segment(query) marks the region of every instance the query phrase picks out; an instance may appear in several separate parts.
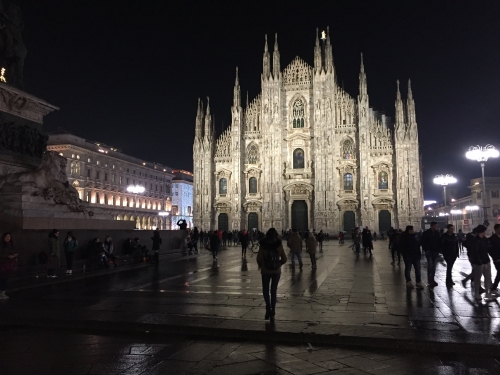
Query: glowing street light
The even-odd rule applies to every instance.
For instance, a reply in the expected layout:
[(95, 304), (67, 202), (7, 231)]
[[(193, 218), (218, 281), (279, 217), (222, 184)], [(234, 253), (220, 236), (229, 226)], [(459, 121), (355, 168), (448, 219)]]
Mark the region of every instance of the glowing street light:
[(490, 158), (497, 158), (500, 154), (498, 150), (496, 150), (494, 146), (490, 145), (483, 146), (474, 146), (470, 147), (466, 154), (466, 157), (471, 160), (475, 160), (481, 164), (482, 174), (482, 183), (483, 187), (482, 192), (482, 198), (484, 217), (484, 225), (489, 227), (489, 223), (487, 219), (486, 194), (485, 180), (484, 167), (485, 162)]
[[(455, 178), (451, 175), (447, 174), (448, 175), (438, 175), (434, 178), (433, 182), (436, 184), (443, 186), (444, 206), (445, 208), (447, 204), (446, 197), (446, 187), (448, 184), (452, 184), (457, 182), (457, 179)], [(439, 216), (446, 216), (447, 218), (447, 224), (448, 222), (448, 214), (444, 215), (439, 214), (441, 215)]]
[(444, 203), (445, 207), (447, 205), (446, 196), (446, 186), (457, 182), (457, 179), (451, 175), (447, 174), (448, 175), (438, 175), (432, 180), (435, 184), (443, 186)]

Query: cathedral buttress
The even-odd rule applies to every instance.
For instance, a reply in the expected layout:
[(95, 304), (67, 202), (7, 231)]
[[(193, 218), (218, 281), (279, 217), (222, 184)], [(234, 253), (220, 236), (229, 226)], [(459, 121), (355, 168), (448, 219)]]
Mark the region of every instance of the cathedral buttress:
[(236, 229), (239, 230), (245, 228), (242, 210), (243, 208), (243, 201), (246, 188), (246, 183), (243, 171), (244, 171), (244, 152), (241, 151), (244, 149), (244, 143), (242, 135), (243, 121), (243, 110), (241, 106), (241, 91), (239, 83), (238, 68), (236, 68), (236, 73), (235, 84), (233, 92), (233, 105), (231, 109), (232, 118), (231, 131), (232, 164), (231, 168), (234, 175), (232, 180), (231, 193), (233, 205), (231, 212), (232, 224), (230, 230)]
[(368, 140), (370, 136), (369, 130), (370, 126), (369, 121), (369, 98), (367, 90), (367, 81), (366, 74), (364, 69), (363, 54), (361, 54), (361, 59), (359, 79), (358, 112), (358, 118), (359, 124), (358, 129), (359, 161), (359, 177), (358, 181), (359, 191), (359, 198), (362, 203), (359, 211), (361, 215), (361, 225), (365, 226), (374, 227), (374, 211), (371, 202), (375, 185), (375, 181), (374, 174), (371, 167), (372, 163), (370, 157), (370, 151), (368, 145)]

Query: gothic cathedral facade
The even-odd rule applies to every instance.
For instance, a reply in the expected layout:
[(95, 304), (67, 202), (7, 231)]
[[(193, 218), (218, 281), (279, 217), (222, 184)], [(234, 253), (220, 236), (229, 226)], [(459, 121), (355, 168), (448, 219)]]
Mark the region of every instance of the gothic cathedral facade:
[(405, 225), (413, 225), (418, 231), (423, 214), (423, 196), (415, 106), (409, 81), (407, 100), (402, 100), (398, 82), (395, 106), (395, 124), (391, 123), (389, 118), (370, 108), (366, 77), (362, 57), (359, 78), (359, 94), (355, 100), (337, 84), (329, 35), (324, 33), (322, 38), (316, 35), (313, 68), (297, 56), (283, 71), (280, 66), (280, 56), (276, 37), (271, 60), (266, 37), (261, 78), (262, 91), (254, 100), (242, 107), (238, 74), (236, 69), (231, 126), (216, 139), (208, 98), (205, 110), (202, 102), (198, 102), (193, 150), (194, 168), (194, 225), (203, 230), (219, 228), (226, 230), (254, 229), (265, 231), (272, 226), (279, 231), (292, 228), (322, 230), (331, 234), (358, 226), (367, 226), (376, 231), (386, 231), (391, 226), (404, 229)]

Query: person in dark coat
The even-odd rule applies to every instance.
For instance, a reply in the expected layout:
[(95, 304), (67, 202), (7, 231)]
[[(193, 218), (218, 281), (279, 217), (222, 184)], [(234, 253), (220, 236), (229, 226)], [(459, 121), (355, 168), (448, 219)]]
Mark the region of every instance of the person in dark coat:
[(49, 252), (48, 259), (46, 264), (47, 268), (47, 278), (57, 278), (56, 271), (59, 267), (60, 251), (59, 232), (57, 229), (53, 229), (48, 235), (49, 239)]
[[(259, 245), (260, 245), (257, 260), (258, 265), (261, 271), (263, 292), (263, 296), (265, 301), (266, 307), (265, 320), (270, 319), (272, 323), (275, 318), (275, 311), (277, 296), (277, 289), (281, 274), (281, 267), (288, 261), (281, 241), (275, 228), (270, 228), (267, 232), (264, 238), (260, 240)], [(275, 257), (273, 259), (273, 253)]]
[(241, 230), (238, 235), (239, 237), (239, 241), (241, 245), (242, 251), (242, 257), (246, 257), (246, 253), (249, 241), (249, 235), (248, 231), (244, 230)]
[(373, 238), (371, 232), (368, 228), (369, 227), (365, 227), (363, 230), (362, 235), (362, 242), (364, 250), (365, 253), (368, 249), (371, 255), (372, 253), (372, 242)]
[(430, 228), (423, 233), (421, 242), (423, 251), (424, 251), (427, 261), (428, 285), (432, 287), (439, 285), (434, 280), (436, 268), (436, 263), (440, 252), (441, 242), (441, 237), (438, 226), (437, 222), (431, 222)]
[(414, 226), (407, 226), (404, 232), (400, 235), (398, 245), (401, 253), (402, 253), (405, 266), (405, 274), (406, 284), (408, 288), (413, 288), (414, 286), (411, 280), (411, 269), (413, 265), (415, 272), (416, 286), (418, 289), (422, 289), (423, 285), (421, 281), (421, 269), (420, 260), (421, 258), (420, 247), (414, 231)]
[(217, 231), (214, 231), (210, 236), (209, 240), (210, 248), (213, 257), (213, 261), (215, 262), (219, 259), (217, 257), (221, 242), (221, 240), (219, 236)]
[(162, 239), (160, 236), (160, 232), (157, 230), (156, 229), (153, 233), (153, 237), (151, 238), (153, 242), (152, 249), (154, 253), (154, 257), (153, 262), (155, 263), (159, 263), (159, 250), (162, 243)]
[(489, 239), (490, 243), (490, 251), (489, 253), (492, 259), (497, 272), (496, 277), (491, 287), (492, 292), (496, 294), (496, 290), (500, 282), (500, 224), (494, 224), (494, 232)]
[(65, 252), (66, 264), (67, 268), (66, 273), (68, 275), (72, 275), (73, 260), (76, 249), (78, 246), (78, 242), (77, 240), (71, 231), (69, 232), (68, 232), (66, 237), (63, 243), (64, 250)]
[(457, 236), (454, 232), (455, 227), (451, 224), (447, 224), (447, 231), (442, 235), (441, 240), (441, 249), (442, 253), (447, 265), (446, 282), (447, 287), (451, 287), (455, 284), (452, 279), (452, 269), (455, 262), (459, 255), (459, 241)]
[(17, 258), (18, 254), (14, 249), (13, 239), (11, 233), (4, 233), (2, 236), (0, 246), (0, 300), (9, 298), (5, 293), (7, 285), (8, 280), (14, 268)]
[(482, 300), (480, 292), (481, 282), (481, 278), (484, 274), (484, 281), (486, 292), (486, 298), (491, 299), (491, 268), (489, 254), (489, 242), (485, 235), (486, 229), (487, 229), (484, 225), (480, 225), (473, 230), (476, 234), (472, 246), (469, 246), (467, 254), (473, 269), (475, 298), (478, 302)]
[(191, 234), (192, 243), (195, 253), (198, 254), (198, 246), (199, 236), (199, 232), (197, 227), (194, 227), (194, 229)]

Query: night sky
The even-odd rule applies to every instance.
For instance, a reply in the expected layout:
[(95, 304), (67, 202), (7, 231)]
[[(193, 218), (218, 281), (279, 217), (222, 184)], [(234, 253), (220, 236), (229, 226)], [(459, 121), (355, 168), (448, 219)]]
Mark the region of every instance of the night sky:
[[(431, 184), (435, 174), (450, 173), (459, 179), (460, 195), (467, 193), (468, 179), (481, 176), (478, 162), (467, 161), (464, 155), (470, 145), (491, 143), (500, 149), (499, 115), (500, 103), (500, 3), (496, 1), (396, 1), (322, 1), (310, 2), (206, 1), (189, 2), (104, 0), (98, 1), (48, 1), (19, 0), (25, 20), (24, 40), (28, 50), (25, 66), (25, 89), (62, 109), (45, 117), (45, 131), (56, 132), (60, 128), (91, 140), (97, 140), (122, 149), (125, 153), (178, 168), (192, 170), (192, 154), (197, 98), (209, 95), (218, 133), (230, 124), (235, 67), (239, 67), (242, 98), (249, 92), (250, 101), (259, 93), (264, 37), (268, 33), (272, 48), (274, 33), (278, 33), (282, 70), (298, 55), (312, 65), (316, 26), (323, 30), (329, 25), (338, 82), (353, 96), (357, 97), (360, 54), (363, 51), (371, 106), (393, 117), (397, 78), (402, 82), (402, 93), (405, 98), (408, 77), (412, 80), (423, 165), (425, 199), (440, 199), (441, 189)], [(500, 160), (487, 162), (486, 176), (500, 176)]]

